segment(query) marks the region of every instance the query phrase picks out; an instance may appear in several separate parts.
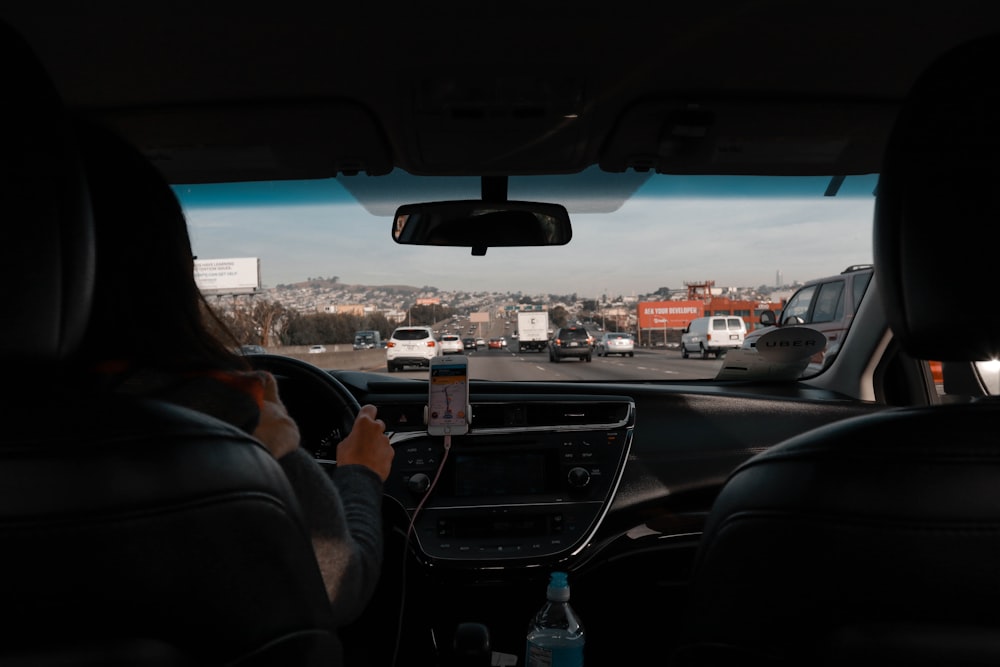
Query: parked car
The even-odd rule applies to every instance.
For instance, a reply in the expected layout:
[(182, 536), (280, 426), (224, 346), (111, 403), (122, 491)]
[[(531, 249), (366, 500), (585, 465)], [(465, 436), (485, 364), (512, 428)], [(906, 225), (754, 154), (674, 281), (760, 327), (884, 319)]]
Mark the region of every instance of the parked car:
[(440, 352), (442, 355), (453, 354), (463, 354), (465, 347), (460, 337), (456, 334), (443, 334), (440, 338)]
[(585, 328), (577, 326), (570, 326), (557, 329), (549, 342), (549, 362), (558, 362), (566, 358), (575, 358), (588, 362), (592, 362), (592, 356), (594, 340)]
[[(1000, 30), (1000, 12), (987, 1), (608, 3), (597, 10), (552, 3), (285, 3), (170, 10), (158, 4), (7, 0), (0, 13), (37, 52), (38, 63), (0, 57), (6, 103), (3, 160), (5, 325), (0, 349), (14, 385), (0, 455), (4, 664), (340, 665), (441, 667), (461, 664), (526, 666), (525, 635), (554, 571), (565, 572), (586, 631), (586, 665), (843, 665), (996, 663), (1000, 472), (993, 435), (1000, 426), (1000, 317), (989, 303), (1000, 242), (996, 191), (998, 49), (984, 50), (929, 88), (913, 88), (942, 55)], [(92, 215), (73, 142), (43, 85), (25, 86), (45, 69), (68, 111), (110, 127), (135, 144), (175, 187), (198, 259), (247, 260), (221, 288), (203, 288), (207, 304), (240, 337), (266, 335), (276, 353), (313, 334), (345, 344), (357, 327), (396, 328), (382, 367), (339, 367), (372, 355), (247, 354), (247, 364), (274, 373), (305, 450), (337, 480), (336, 450), (362, 404), (375, 405), (395, 448), (376, 527), (384, 538), (379, 587), (335, 643), (329, 606), (291, 477), (256, 443), (219, 444), (234, 428), (200, 415), (163, 430), (150, 425), (189, 412), (159, 403), (135, 407), (76, 391), (64, 379), (87, 314), (93, 269), (108, 257), (89, 253)], [(718, 378), (723, 360), (684, 361), (672, 346), (709, 297), (752, 303), (743, 320), (780, 307), (788, 284), (837, 273), (853, 263), (872, 263), (871, 281), (834, 358), (794, 379), (748, 363), (738, 382)], [(440, 349), (428, 328), (409, 326), (427, 305), (477, 314), (474, 335), (497, 336), (497, 318), (518, 307), (545, 307), (554, 329), (604, 316), (648, 346), (630, 363), (539, 364), (536, 356), (488, 353), (469, 357), (470, 433), (445, 440), (427, 434), (428, 379), (422, 370)], [(123, 316), (162, 304), (146, 297), (122, 304)], [(943, 358), (943, 384), (929, 381), (934, 358)], [(314, 332), (342, 323), (337, 339)]]
[(386, 347), (386, 359), (388, 372), (394, 372), (403, 369), (408, 366), (429, 367), (431, 359), (442, 354), (440, 345), (436, 339), (432, 328), (427, 326), (407, 326), (395, 328), (388, 340)]
[(743, 344), (747, 330), (746, 323), (741, 317), (733, 316), (709, 316), (693, 319), (682, 334), (680, 342), (681, 356), (687, 359), (692, 352), (697, 354), (703, 359), (707, 359), (711, 355), (718, 358), (725, 354), (728, 350), (739, 349)]
[(634, 340), (631, 334), (623, 332), (604, 332), (597, 340), (595, 347), (595, 354), (600, 357), (606, 357), (612, 354), (634, 357)]
[(327, 352), (326, 346), (321, 345), (317, 344), (315, 345), (311, 345), (308, 349), (308, 354), (318, 354)]

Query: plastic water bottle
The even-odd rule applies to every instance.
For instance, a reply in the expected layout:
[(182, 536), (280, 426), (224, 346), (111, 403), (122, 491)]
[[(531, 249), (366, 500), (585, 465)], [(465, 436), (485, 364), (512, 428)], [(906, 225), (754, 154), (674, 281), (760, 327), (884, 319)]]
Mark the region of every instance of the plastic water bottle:
[(584, 628), (578, 616), (569, 604), (570, 590), (567, 580), (567, 574), (563, 572), (552, 572), (547, 590), (547, 601), (530, 622), (527, 635), (526, 658), (526, 667), (581, 667), (584, 663), (584, 647), (585, 641)]

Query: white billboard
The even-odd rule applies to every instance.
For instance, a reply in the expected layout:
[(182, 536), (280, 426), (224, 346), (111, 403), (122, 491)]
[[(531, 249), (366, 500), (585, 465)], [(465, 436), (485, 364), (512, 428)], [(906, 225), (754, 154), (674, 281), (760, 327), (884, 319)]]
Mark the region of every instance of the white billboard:
[(207, 293), (251, 293), (260, 290), (260, 283), (259, 258), (251, 257), (247, 258), (194, 259), (194, 275), (196, 283), (201, 291)]

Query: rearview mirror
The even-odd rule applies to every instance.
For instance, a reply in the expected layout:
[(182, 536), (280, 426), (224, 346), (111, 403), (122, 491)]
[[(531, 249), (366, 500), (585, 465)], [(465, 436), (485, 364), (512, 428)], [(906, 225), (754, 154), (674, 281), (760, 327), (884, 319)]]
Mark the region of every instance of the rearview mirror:
[(402, 205), (398, 208), (393, 219), (392, 237), (399, 244), (471, 247), (473, 255), (484, 255), (488, 247), (545, 246), (567, 244), (573, 236), (567, 209), (563, 205), (520, 201), (459, 200)]

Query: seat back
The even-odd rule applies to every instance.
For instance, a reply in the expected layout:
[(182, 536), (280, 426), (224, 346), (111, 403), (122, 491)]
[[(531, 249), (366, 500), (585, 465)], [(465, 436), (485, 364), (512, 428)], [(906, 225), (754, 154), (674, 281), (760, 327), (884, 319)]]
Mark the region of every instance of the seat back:
[[(967, 403), (897, 408), (828, 425), (786, 441), (747, 461), (730, 476), (710, 512), (692, 576), (690, 644), (678, 655), (679, 664), (859, 664), (958, 665), (1000, 663), (1000, 579), (1000, 437), (1000, 400), (988, 398)], [(996, 358), (1000, 352), (1000, 310), (981, 311), (979, 288), (993, 284), (1000, 230), (996, 152), (1000, 145), (1000, 85), (992, 69), (1000, 57), (999, 36), (978, 40), (944, 55), (917, 81), (893, 129), (877, 194), (875, 221), (875, 277), (895, 340), (911, 357), (968, 362)]]
[(5, 436), (0, 455), (0, 542), (4, 555), (0, 589), (9, 607), (2, 650), (90, 644), (99, 641), (155, 641), (206, 664), (276, 664), (279, 656), (291, 664), (335, 664), (338, 648), (323, 584), (293, 492), (280, 468), (262, 445), (225, 423), (184, 408), (148, 400), (91, 401), (79, 397), (64, 404), (41, 406), (18, 420), (21, 426)]
[(0, 309), (0, 356), (8, 370), (35, 369), (64, 361), (79, 342), (86, 325), (94, 279), (94, 243), (87, 192), (69, 124), (56, 91), (27, 43), (11, 28), (0, 21), (0, 75), (8, 102), (4, 104), (5, 126), (14, 130), (6, 132), (0, 155), (0, 194), (3, 202), (3, 241), (0, 245), (0, 275), (7, 286), (4, 309)]
[(197, 412), (153, 400), (92, 395), (67, 370), (85, 332), (95, 276), (94, 230), (84, 174), (59, 97), (27, 44), (7, 27), (0, 25), (0, 63), (8, 104), (18, 114), (0, 155), (0, 187), (9, 213), (5, 214), (2, 276), (14, 305), (4, 309), (0, 359), (9, 373), (4, 433), (0, 440), (0, 598), (6, 610), (0, 664), (337, 665), (341, 653), (325, 589), (295, 495), (279, 465), (260, 443), (235, 427)]

